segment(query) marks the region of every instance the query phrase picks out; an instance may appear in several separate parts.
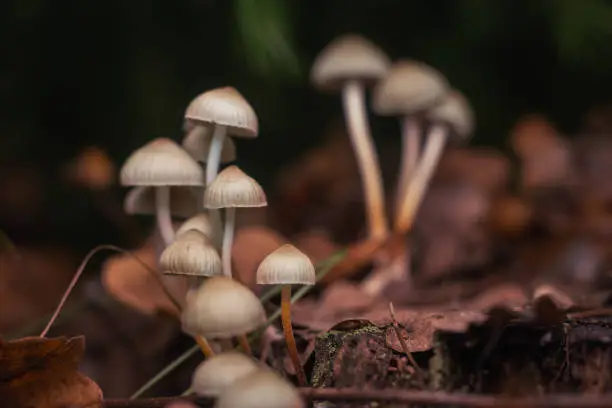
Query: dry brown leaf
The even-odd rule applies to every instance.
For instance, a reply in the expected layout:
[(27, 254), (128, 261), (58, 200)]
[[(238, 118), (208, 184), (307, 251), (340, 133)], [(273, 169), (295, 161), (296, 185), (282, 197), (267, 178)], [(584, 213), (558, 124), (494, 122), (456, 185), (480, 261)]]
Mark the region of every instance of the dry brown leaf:
[(8, 342), (0, 342), (0, 400), (4, 408), (22, 408), (26, 407), (47, 408), (54, 408), (66, 406), (97, 407), (102, 407), (102, 392), (95, 382), (77, 371), (78, 365), (84, 353), (84, 336), (70, 338), (62, 337), (49, 339), (45, 338), (30, 337)]
[(259, 265), (268, 254), (289, 242), (283, 236), (268, 227), (262, 226), (248, 226), (242, 228), (237, 231), (232, 249), (233, 271), (242, 283), (255, 290), (259, 289), (256, 283), (256, 272)]
[[(155, 277), (131, 256), (124, 254), (111, 257), (105, 264), (102, 271), (102, 282), (106, 290), (117, 299), (123, 303), (145, 314), (153, 314), (160, 312), (176, 315), (178, 312), (175, 306), (167, 296)], [(132, 253), (154, 271), (157, 271), (157, 259), (156, 240), (151, 238), (143, 246)], [(188, 281), (177, 277), (160, 275), (160, 279), (164, 282), (166, 286), (179, 302), (183, 301), (188, 290)]]
[(463, 308), (467, 310), (471, 310), (488, 311), (494, 308), (502, 308), (510, 310), (516, 310), (522, 308), (527, 304), (529, 300), (523, 288), (517, 284), (507, 283), (491, 287), (464, 304)]

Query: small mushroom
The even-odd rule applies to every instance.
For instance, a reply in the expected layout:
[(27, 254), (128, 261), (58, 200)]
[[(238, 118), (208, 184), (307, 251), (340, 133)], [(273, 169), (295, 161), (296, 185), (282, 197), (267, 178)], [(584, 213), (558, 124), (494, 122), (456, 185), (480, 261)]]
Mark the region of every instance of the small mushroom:
[(176, 236), (178, 237), (182, 234), (191, 230), (196, 230), (204, 234), (207, 238), (212, 239), (213, 235), (213, 228), (207, 214), (201, 213), (190, 218), (183, 223), (176, 232)]
[(231, 385), (238, 380), (257, 371), (259, 367), (255, 361), (241, 353), (231, 351), (227, 351), (216, 355), (202, 362), (196, 369), (192, 377), (191, 389), (199, 396), (217, 397), (225, 388)]
[(432, 177), (448, 139), (462, 140), (468, 138), (474, 130), (474, 115), (468, 102), (459, 91), (454, 90), (446, 96), (443, 102), (428, 112), (427, 117), (432, 123), (420, 161), (400, 203), (400, 209), (396, 222), (396, 230), (400, 233), (405, 233), (411, 228), (416, 213), (425, 193), (428, 184)]
[(213, 182), (206, 188), (204, 196), (204, 207), (211, 209), (225, 208), (225, 223), (223, 236), (222, 251), (223, 271), (224, 275), (232, 277), (231, 262), (231, 252), (233, 244), (234, 231), (235, 227), (235, 214), (236, 208), (245, 208), (262, 207), (267, 206), (267, 201), (265, 193), (259, 184), (236, 166), (232, 165), (223, 170)]
[(209, 244), (209, 239), (200, 231), (194, 229), (181, 233), (162, 253), (160, 259), (160, 268), (165, 275), (177, 275), (197, 277), (206, 277), (220, 275), (222, 271), (221, 260), (215, 248)]
[(380, 115), (401, 117), (402, 135), (402, 147), (399, 176), (396, 191), (397, 196), (395, 204), (398, 212), (398, 205), (404, 194), (404, 191), (417, 164), (421, 145), (421, 138), (422, 126), (419, 119), (419, 114), (439, 103), (448, 92), (450, 87), (443, 75), (433, 68), (420, 62), (408, 60), (402, 60), (393, 64), (388, 74), (375, 88), (373, 96), (373, 111)]
[(252, 291), (242, 284), (228, 277), (222, 276), (213, 276), (205, 281), (199, 288), (188, 293), (181, 317), (183, 331), (193, 336), (201, 336), (209, 338), (225, 340), (238, 336), (246, 352), (250, 354), (250, 349), (245, 334), (261, 326), (266, 320), (264, 309), (259, 300)]
[(267, 369), (261, 369), (253, 373), (244, 377), (225, 388), (216, 401), (214, 407), (220, 408), (305, 408), (305, 404), (300, 394), (296, 388), (277, 374)]
[(289, 354), (293, 364), (300, 386), (307, 386), (307, 380), (299, 356), (293, 333), (291, 321), (291, 284), (310, 285), (314, 285), (316, 281), (315, 267), (307, 256), (292, 245), (288, 244), (282, 246), (267, 256), (260, 265), (257, 271), (257, 283), (267, 285), (282, 285), (281, 300), (281, 319), (286, 342)]
[[(124, 210), (127, 214), (136, 215), (152, 215), (156, 213), (156, 192), (155, 188), (146, 186), (133, 187), (126, 195), (124, 201)], [(170, 187), (170, 200), (171, 216), (178, 218), (188, 218), (198, 213), (197, 198), (194, 194), (194, 189), (202, 190), (202, 187)]]
[(379, 161), (369, 127), (365, 101), (365, 88), (372, 85), (387, 74), (390, 62), (382, 50), (361, 36), (353, 35), (346, 35), (335, 40), (326, 47), (317, 57), (312, 67), (311, 74), (311, 80), (315, 86), (324, 90), (341, 90), (345, 118), (361, 176), (365, 198), (368, 221), (368, 232), (370, 237), (377, 240), (387, 238), (388, 228), (385, 213), (384, 195), (382, 179)]
[(128, 158), (121, 170), (120, 179), (122, 186), (145, 186), (154, 187), (156, 192), (156, 208), (157, 224), (166, 245), (170, 244), (174, 237), (174, 228), (172, 224), (170, 205), (170, 186), (202, 186), (204, 176), (201, 167), (183, 149), (170, 139), (159, 138), (134, 151)]
[[(203, 125), (199, 126), (192, 122), (187, 120), (185, 128), (187, 133), (182, 142), (183, 148), (196, 160), (203, 163), (207, 163), (212, 137), (212, 127)], [(237, 156), (235, 144), (231, 138), (226, 137), (224, 139), (220, 161), (223, 164), (235, 161)]]

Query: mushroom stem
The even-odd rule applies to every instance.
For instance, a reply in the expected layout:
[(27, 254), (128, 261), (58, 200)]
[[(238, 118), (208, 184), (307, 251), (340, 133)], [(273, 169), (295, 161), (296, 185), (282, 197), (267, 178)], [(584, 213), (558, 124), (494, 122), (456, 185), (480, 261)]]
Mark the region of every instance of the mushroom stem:
[(156, 213), (157, 225), (163, 240), (166, 245), (170, 245), (174, 239), (175, 234), (170, 211), (170, 187), (166, 186), (159, 186), (155, 188), (156, 200)]
[(195, 340), (197, 344), (198, 344), (204, 355), (208, 358), (209, 358), (215, 355), (215, 353), (214, 352), (205, 338), (201, 336), (195, 336)]
[(348, 128), (349, 134), (356, 157), (362, 181), (366, 204), (366, 211), (368, 219), (368, 229), (369, 237), (375, 239), (385, 239), (388, 233), (385, 213), (384, 196), (381, 173), (378, 158), (370, 132), (365, 105), (365, 94), (363, 86), (359, 81), (354, 80), (346, 83), (342, 90), (344, 113)]
[(236, 209), (231, 207), (225, 209), (225, 220), (223, 237), (222, 250), (222, 256), (223, 272), (225, 276), (232, 277), (232, 273), (231, 256), (232, 251), (234, 234), (235, 222), (235, 215)]
[(291, 285), (283, 285), (281, 295), (281, 320), (288, 351), (294, 367), (297, 376), (298, 382), (301, 387), (307, 387), (307, 379), (300, 360), (292, 328), (291, 317)]
[(406, 192), (407, 187), (413, 174), (417, 164), (420, 148), (421, 141), (420, 128), (418, 121), (414, 116), (405, 116), (402, 121), (402, 150), (401, 154), (399, 175), (396, 190), (396, 198), (395, 207), (396, 215), (399, 213), (402, 200)]
[(406, 189), (395, 224), (396, 232), (402, 234), (408, 232), (413, 224), (416, 212), (424, 196), (425, 190), (433, 175), (442, 153), (448, 136), (448, 130), (442, 125), (435, 124), (429, 132), (422, 156), (419, 164), (415, 171), (414, 175)]
[[(206, 168), (206, 186), (210, 185), (218, 175), (221, 159), (222, 151), (226, 134), (226, 127), (222, 125), (216, 125), (212, 137), (207, 159)], [(215, 209), (211, 209), (209, 212), (212, 224), (215, 231), (221, 231), (221, 218), (219, 210)], [(221, 239), (218, 236), (214, 238), (218, 247)]]
[(245, 354), (251, 357), (252, 357), (252, 350), (250, 346), (249, 342), (245, 334), (241, 334), (243, 335), (238, 336), (238, 339), (239, 343), (243, 350)]

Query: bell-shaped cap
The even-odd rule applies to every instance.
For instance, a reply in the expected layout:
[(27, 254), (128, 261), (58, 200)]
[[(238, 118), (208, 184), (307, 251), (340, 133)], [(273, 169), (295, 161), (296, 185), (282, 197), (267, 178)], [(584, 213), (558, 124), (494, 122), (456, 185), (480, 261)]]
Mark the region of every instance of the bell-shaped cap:
[(447, 95), (441, 103), (427, 112), (427, 118), (432, 121), (444, 123), (450, 127), (451, 133), (458, 140), (463, 140), (468, 138), (474, 132), (474, 113), (467, 99), (457, 90), (454, 90)]
[(176, 236), (179, 237), (184, 233), (191, 230), (196, 230), (200, 232), (205, 235), (208, 239), (212, 239), (214, 234), (214, 229), (210, 220), (207, 214), (203, 213), (199, 213), (185, 221), (179, 228), (176, 232)]
[(186, 110), (184, 119), (198, 123), (219, 125), (226, 126), (229, 134), (234, 136), (248, 138), (255, 138), (258, 134), (258, 119), (252, 107), (244, 97), (234, 88), (229, 86), (214, 89), (201, 94), (191, 101)]
[(268, 255), (259, 266), (257, 273), (257, 284), (293, 284), (314, 285), (316, 282), (316, 277), (314, 265), (308, 257), (294, 246), (289, 244), (285, 244)]
[(154, 140), (133, 152), (126, 161), (121, 170), (120, 177), (121, 184), (125, 186), (198, 186), (204, 184), (204, 174), (200, 165), (184, 150), (177, 144), (170, 139), (160, 138)]
[(196, 335), (213, 338), (228, 338), (241, 335), (256, 329), (265, 322), (265, 312), (259, 300), (250, 289), (229, 277), (221, 276), (214, 276), (204, 282), (197, 290), (190, 292), (186, 299), (186, 304), (183, 310), (181, 319), (183, 330), (190, 335)]
[(209, 243), (209, 239), (202, 233), (196, 230), (189, 230), (180, 235), (169, 245), (164, 250), (161, 255), (159, 263), (159, 267), (164, 274), (173, 275), (199, 276), (203, 277), (219, 275), (222, 273), (222, 265), (220, 257), (215, 248)]
[(262, 188), (257, 181), (247, 175), (235, 165), (226, 168), (218, 174), (214, 181), (206, 188), (204, 195), (204, 206), (209, 209), (228, 208), (251, 207), (262, 207), (267, 206), (267, 198)]
[(231, 385), (238, 380), (257, 371), (259, 368), (258, 364), (251, 358), (247, 357), (245, 354), (233, 351), (227, 351), (213, 356), (207, 359), (197, 367), (192, 377), (191, 389), (198, 395), (216, 397), (227, 387)]

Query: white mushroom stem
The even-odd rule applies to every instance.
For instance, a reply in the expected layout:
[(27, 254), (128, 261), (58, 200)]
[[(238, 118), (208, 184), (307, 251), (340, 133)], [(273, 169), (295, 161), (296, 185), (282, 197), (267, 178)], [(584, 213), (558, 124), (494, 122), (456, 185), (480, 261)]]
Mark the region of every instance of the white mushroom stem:
[(402, 150), (401, 154), (399, 175), (397, 183), (395, 209), (397, 215), (400, 210), (400, 206), (408, 185), (412, 176), (418, 160), (421, 144), (421, 130), (417, 119), (413, 116), (405, 116), (402, 121)]
[(175, 234), (170, 211), (170, 187), (166, 186), (159, 186), (155, 188), (155, 195), (156, 215), (157, 225), (163, 240), (166, 246), (171, 244), (174, 240)]
[(233, 243), (235, 223), (235, 215), (236, 209), (231, 207), (225, 209), (225, 219), (223, 239), (222, 248), (222, 256), (223, 272), (225, 276), (232, 277), (232, 271), (231, 258)]
[[(206, 186), (208, 186), (214, 181), (218, 174), (221, 160), (222, 151), (226, 135), (227, 126), (219, 125), (215, 125), (213, 134), (208, 154), (206, 166)], [(215, 231), (221, 231), (221, 218), (219, 210), (215, 209), (211, 209), (209, 212), (211, 223)], [(219, 245), (221, 238), (217, 236), (215, 238), (215, 242), (217, 246)]]
[(400, 211), (396, 220), (395, 229), (397, 233), (406, 233), (411, 229), (416, 213), (423, 199), (427, 187), (434, 173), (444, 148), (448, 135), (447, 128), (443, 125), (436, 124), (430, 129), (421, 159), (407, 188), (400, 206)]
[(342, 95), (345, 119), (347, 123), (349, 134), (356, 157), (365, 196), (369, 237), (373, 239), (385, 239), (388, 234), (385, 212), (384, 197), (381, 172), (375, 147), (370, 133), (365, 103), (365, 93), (363, 85), (357, 79), (346, 83), (342, 90)]

